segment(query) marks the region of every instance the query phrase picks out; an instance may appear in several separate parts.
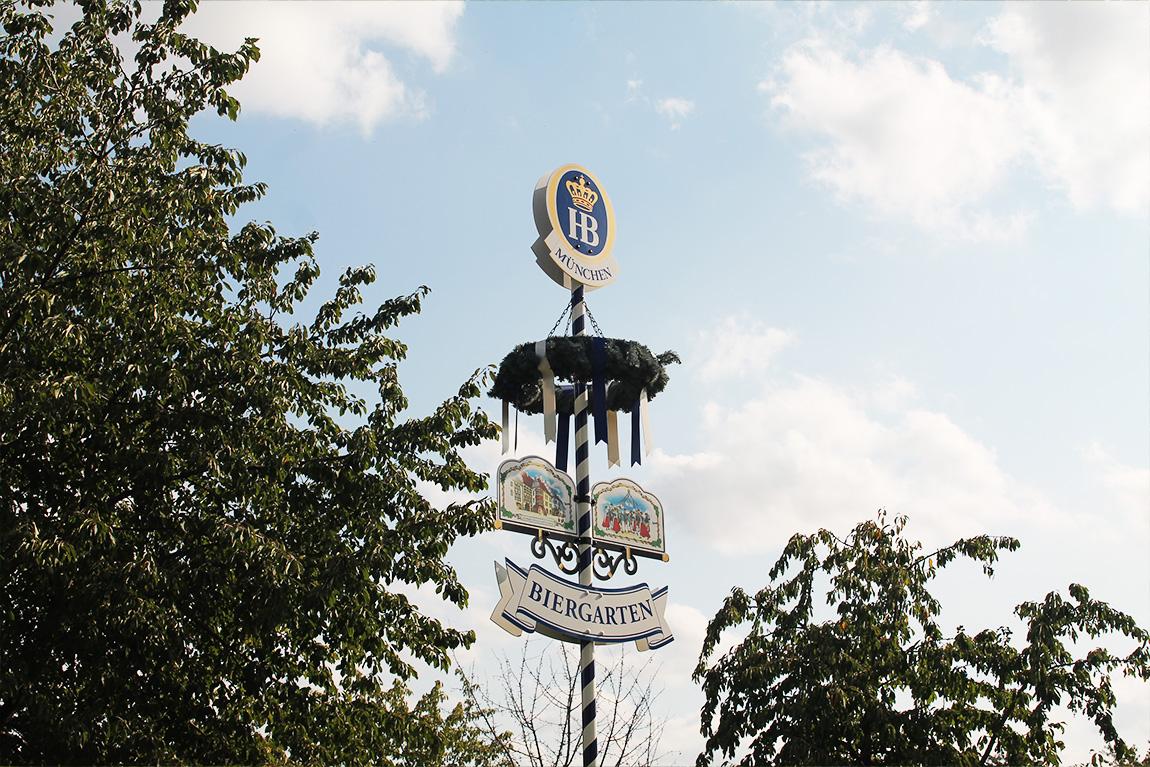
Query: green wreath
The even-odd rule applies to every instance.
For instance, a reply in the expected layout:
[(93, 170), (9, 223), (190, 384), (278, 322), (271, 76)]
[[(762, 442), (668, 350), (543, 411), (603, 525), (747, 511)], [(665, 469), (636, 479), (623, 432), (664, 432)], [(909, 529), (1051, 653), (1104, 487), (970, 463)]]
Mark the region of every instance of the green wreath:
[[(607, 382), (607, 409), (630, 413), (645, 388), (649, 401), (664, 389), (669, 379), (665, 365), (682, 362), (675, 352), (668, 351), (656, 356), (645, 346), (636, 342), (622, 339), (604, 339), (606, 350), (605, 378)], [(518, 346), (503, 359), (488, 396), (509, 401), (520, 411), (535, 414), (542, 412), (542, 380), (534, 342), (528, 342)], [(547, 339), (547, 360), (557, 379), (590, 384), (592, 379), (591, 348), (593, 337), (554, 336)], [(556, 409), (559, 414), (572, 414), (574, 407), (574, 395), (570, 388), (556, 387)]]

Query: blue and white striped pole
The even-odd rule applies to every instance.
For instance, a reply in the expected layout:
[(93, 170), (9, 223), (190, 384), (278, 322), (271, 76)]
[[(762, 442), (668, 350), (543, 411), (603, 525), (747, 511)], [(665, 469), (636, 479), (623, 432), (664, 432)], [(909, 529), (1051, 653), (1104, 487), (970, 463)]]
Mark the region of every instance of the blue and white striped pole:
[[(579, 583), (583, 586), (593, 586), (589, 460), (588, 393), (587, 384), (575, 382), (574, 418), (575, 424), (576, 496), (578, 520), (577, 525), (579, 561)], [(594, 643), (589, 641), (580, 642), (580, 673), (581, 683), (583, 767), (598, 767), (598, 752), (596, 734), (596, 703)], [(572, 327), (573, 336), (578, 337), (586, 335), (584, 311), (584, 286), (577, 282), (571, 293)]]

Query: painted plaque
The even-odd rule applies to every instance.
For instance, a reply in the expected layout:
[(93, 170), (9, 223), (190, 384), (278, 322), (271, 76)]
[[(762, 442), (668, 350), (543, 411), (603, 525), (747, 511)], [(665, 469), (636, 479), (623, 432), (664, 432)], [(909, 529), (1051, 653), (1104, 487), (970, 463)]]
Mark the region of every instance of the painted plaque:
[(615, 234), (614, 212), (609, 198), (593, 174), (578, 165), (566, 165), (539, 179), (533, 197), (533, 211), (539, 238), (532, 246), (538, 265), (554, 280), (568, 289), (578, 282), (590, 290), (609, 284), (617, 276), (618, 266), (612, 255)]
[(573, 537), (576, 531), (574, 503), (575, 484), (569, 476), (544, 459), (535, 455), (501, 462), (497, 471), (497, 495), (496, 526), (531, 533), (541, 530)]
[(593, 538), (598, 542), (607, 542), (630, 548), (647, 554), (657, 554), (666, 560), (666, 548), (663, 509), (658, 499), (629, 479), (618, 479), (607, 483), (599, 483), (592, 488), (593, 526)]

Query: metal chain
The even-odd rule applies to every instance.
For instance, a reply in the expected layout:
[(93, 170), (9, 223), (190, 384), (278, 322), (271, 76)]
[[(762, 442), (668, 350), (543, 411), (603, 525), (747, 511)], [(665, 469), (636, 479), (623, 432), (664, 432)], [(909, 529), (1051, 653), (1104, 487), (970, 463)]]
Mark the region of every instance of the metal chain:
[(604, 336), (594, 317), (585, 298), (584, 300), (584, 310), (591, 323), (596, 335), (600, 337)]
[[(589, 319), (594, 330), (595, 336), (603, 337), (603, 333), (594, 317), (585, 299), (584, 300), (584, 312)], [(568, 303), (556, 321), (547, 335), (547, 337), (553, 337), (557, 329), (570, 312), (571, 308), (570, 303)]]
[(547, 337), (551, 337), (554, 336), (555, 331), (570, 311), (571, 307), (569, 301), (565, 307), (563, 312), (562, 312), (549, 332)]

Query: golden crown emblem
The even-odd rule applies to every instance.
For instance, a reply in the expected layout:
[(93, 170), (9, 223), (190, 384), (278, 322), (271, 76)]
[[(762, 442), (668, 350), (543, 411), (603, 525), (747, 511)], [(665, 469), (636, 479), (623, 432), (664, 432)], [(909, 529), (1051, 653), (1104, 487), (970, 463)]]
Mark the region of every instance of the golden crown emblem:
[(586, 180), (583, 176), (578, 176), (578, 184), (573, 180), (566, 181), (566, 187), (571, 196), (573, 204), (577, 207), (587, 212), (592, 212), (599, 195), (587, 185)]

